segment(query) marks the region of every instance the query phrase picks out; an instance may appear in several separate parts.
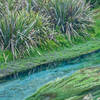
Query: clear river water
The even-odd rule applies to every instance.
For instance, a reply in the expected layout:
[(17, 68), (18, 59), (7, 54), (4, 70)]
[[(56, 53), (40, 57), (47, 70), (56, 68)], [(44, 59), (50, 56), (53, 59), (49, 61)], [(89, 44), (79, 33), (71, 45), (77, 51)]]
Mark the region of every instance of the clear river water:
[(6, 82), (0, 83), (0, 100), (24, 100), (28, 97), (32, 95), (37, 90), (42, 86), (47, 83), (63, 77), (68, 77), (74, 73), (76, 71), (82, 68), (89, 67), (95, 67), (95, 66), (99, 67), (100, 65), (100, 52), (96, 52), (98, 53), (95, 53), (81, 57), (78, 58), (67, 62), (68, 61), (64, 61), (59, 64), (58, 64), (54, 69), (52, 64), (50, 69), (50, 66), (44, 70), (42, 70), (38, 72), (38, 71), (29, 75), (22, 75), (22, 76), (15, 79), (6, 80), (8, 81)]

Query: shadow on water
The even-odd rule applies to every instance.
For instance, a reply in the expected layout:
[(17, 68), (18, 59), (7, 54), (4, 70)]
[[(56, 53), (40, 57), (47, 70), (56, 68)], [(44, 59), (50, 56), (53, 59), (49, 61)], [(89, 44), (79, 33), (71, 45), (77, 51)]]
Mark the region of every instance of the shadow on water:
[(74, 59), (69, 60), (60, 62), (57, 62), (49, 64), (38, 66), (37, 68), (23, 72), (24, 73), (19, 73), (9, 77), (5, 78), (6, 82), (1, 83), (0, 86), (0, 100), (26, 100), (24, 99), (31, 95), (38, 89), (45, 84), (51, 81), (58, 79), (62, 77), (67, 77), (71, 75), (76, 71), (82, 68), (89, 67), (99, 66), (100, 64), (100, 53), (98, 50), (98, 52), (91, 54), (78, 57)]

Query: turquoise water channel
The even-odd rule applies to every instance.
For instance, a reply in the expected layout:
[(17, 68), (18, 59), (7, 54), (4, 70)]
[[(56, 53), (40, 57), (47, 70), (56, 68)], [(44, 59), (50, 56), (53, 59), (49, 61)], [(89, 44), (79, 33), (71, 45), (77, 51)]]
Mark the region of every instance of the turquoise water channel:
[(22, 76), (15, 79), (11, 78), (13, 79), (7, 80), (7, 82), (1, 83), (0, 86), (0, 100), (24, 100), (28, 97), (32, 95), (37, 90), (42, 86), (47, 83), (63, 77), (67, 77), (71, 75), (76, 71), (82, 68), (89, 67), (95, 67), (95, 66), (99, 67), (100, 63), (100, 52), (96, 52), (98, 53), (94, 53), (89, 55), (83, 56), (73, 60), (69, 61), (65, 61), (60, 63), (54, 68), (53, 69), (53, 65), (49, 66), (49, 69), (48, 67), (44, 70), (38, 71), (29, 75), (22, 75)]

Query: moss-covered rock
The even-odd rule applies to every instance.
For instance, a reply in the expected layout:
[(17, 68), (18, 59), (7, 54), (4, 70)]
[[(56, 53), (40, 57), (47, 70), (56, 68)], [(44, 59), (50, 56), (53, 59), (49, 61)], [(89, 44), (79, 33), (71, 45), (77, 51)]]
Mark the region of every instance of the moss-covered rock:
[(74, 74), (70, 77), (69, 78), (65, 78), (58, 80), (54, 81), (56, 82), (51, 82), (46, 85), (40, 89), (32, 96), (25, 100), (99, 100), (100, 98), (100, 75), (99, 77), (100, 73), (100, 68), (98, 67), (94, 67), (92, 68), (85, 68), (80, 70)]

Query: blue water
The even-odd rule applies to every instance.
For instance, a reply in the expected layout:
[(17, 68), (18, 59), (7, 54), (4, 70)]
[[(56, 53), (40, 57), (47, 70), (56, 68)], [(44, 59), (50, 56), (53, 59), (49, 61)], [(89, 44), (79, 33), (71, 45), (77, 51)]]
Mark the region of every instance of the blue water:
[[(10, 80), (6, 82), (0, 84), (0, 100), (26, 100), (24, 99), (30, 96), (38, 89), (45, 84), (51, 81), (53, 81), (60, 78), (65, 77), (67, 77), (71, 75), (76, 71), (82, 68), (87, 67), (93, 67), (98, 66), (99, 68), (100, 62), (100, 52), (97, 53), (95, 53), (91, 55), (86, 56), (82, 58), (78, 58), (69, 62), (63, 62), (61, 63), (55, 68), (54, 69), (49, 67), (49, 69), (34, 73), (30, 75), (17, 78), (17, 79)], [(51, 67), (53, 67), (52, 64)]]

